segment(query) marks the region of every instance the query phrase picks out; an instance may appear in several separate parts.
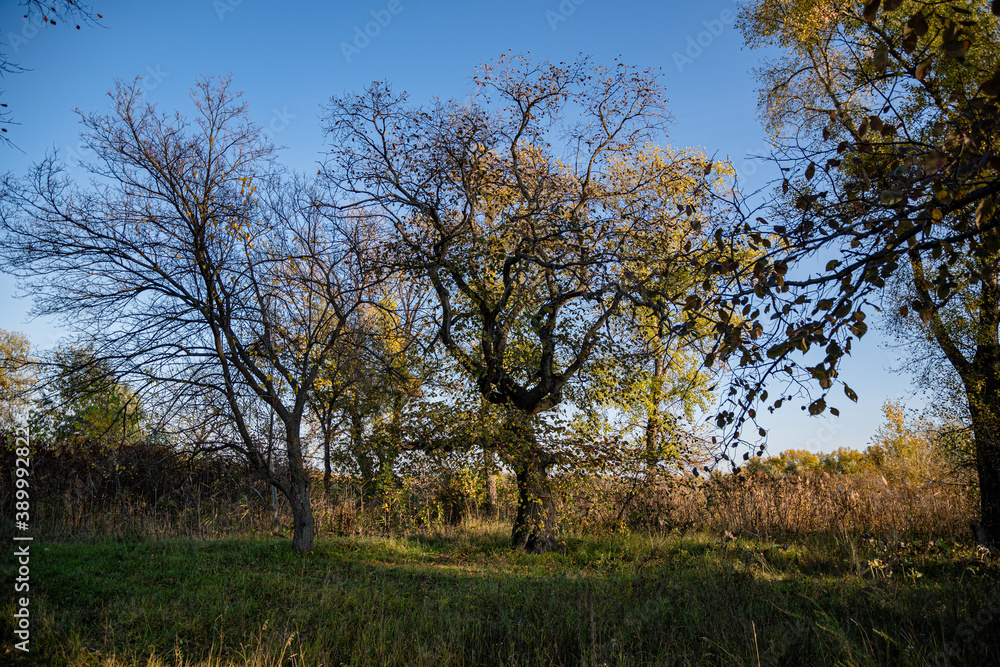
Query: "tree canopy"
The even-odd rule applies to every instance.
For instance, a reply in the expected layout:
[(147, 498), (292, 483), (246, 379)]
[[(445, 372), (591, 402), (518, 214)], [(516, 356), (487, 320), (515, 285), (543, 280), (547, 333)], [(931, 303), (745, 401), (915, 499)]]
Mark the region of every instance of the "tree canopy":
[(691, 261), (681, 251), (700, 244), (703, 215), (712, 207), (692, 205), (691, 199), (710, 200), (713, 163), (699, 155), (654, 148), (665, 137), (665, 98), (652, 73), (617, 64), (609, 68), (593, 66), (586, 57), (569, 64), (535, 63), (524, 57), (507, 55), (476, 70), (475, 93), (463, 102), (436, 102), (428, 107), (416, 106), (385, 84), (375, 83), (366, 92), (332, 99), (327, 120), (331, 146), (325, 173), (357, 207), (386, 220), (394, 232), (394, 249), (410, 273), (428, 282), (437, 301), (437, 338), (487, 402), (507, 408), (510, 424), (502, 453), (517, 472), (521, 497), (514, 533), (514, 544), (539, 551), (551, 545), (555, 518), (545, 470), (556, 461), (535, 439), (530, 418), (559, 406), (570, 382), (594, 359), (619, 355), (614, 324), (630, 304), (644, 303), (654, 289), (663, 300), (688, 294), (673, 280), (690, 271)]
[(0, 330), (0, 426), (9, 427), (13, 424), (18, 414), (28, 403), (28, 393), (32, 387), (33, 371), (30, 357), (31, 353), (30, 342), (26, 336), (17, 332)]
[[(782, 55), (767, 62), (759, 72), (762, 110), (777, 149), (775, 157), (786, 174), (766, 220), (759, 217), (756, 231), (780, 239), (772, 253), (738, 276), (735, 304), (749, 294), (764, 303), (763, 314), (774, 313), (768, 336), (756, 343), (737, 333), (753, 323), (736, 322), (721, 355), (741, 354), (743, 363), (761, 372), (742, 386), (750, 399), (768, 400), (760, 377), (781, 374), (816, 382), (823, 392), (807, 406), (813, 415), (827, 410), (828, 393), (838, 379), (838, 364), (868, 329), (867, 316), (885, 308), (886, 287), (894, 277), (907, 276), (903, 302), (890, 305), (898, 318), (917, 317), (962, 379), (974, 425), (984, 524), (994, 533), (1000, 526), (1000, 342), (997, 335), (1000, 322), (1000, 234), (996, 203), (1000, 189), (997, 123), (1000, 105), (1000, 21), (985, 2), (873, 1), (863, 5), (823, 0), (767, 0), (748, 4), (741, 14), (741, 27), (750, 47), (776, 46)], [(789, 397), (780, 393), (767, 407), (779, 407)], [(854, 390), (843, 385), (848, 399), (857, 400)]]

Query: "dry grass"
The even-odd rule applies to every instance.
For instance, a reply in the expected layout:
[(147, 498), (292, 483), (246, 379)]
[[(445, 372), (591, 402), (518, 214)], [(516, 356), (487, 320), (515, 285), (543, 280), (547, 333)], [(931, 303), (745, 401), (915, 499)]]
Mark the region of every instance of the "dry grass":
[(967, 534), (969, 521), (978, 513), (978, 497), (967, 487), (938, 483), (918, 485), (888, 481), (878, 473), (866, 472), (847, 475), (830, 475), (825, 473), (772, 475), (716, 475), (707, 480), (674, 477), (660, 478), (634, 485), (622, 480), (601, 480), (569, 490), (564, 508), (565, 521), (575, 529), (615, 527), (648, 530), (691, 530), (728, 531), (764, 539), (824, 533), (890, 535), (916, 534), (950, 538)]
[[(730, 532), (763, 539), (779, 539), (812, 534), (901, 536), (910, 535), (949, 539), (967, 536), (969, 522), (979, 512), (976, 490), (943, 483), (912, 484), (888, 481), (876, 472), (850, 474), (716, 475), (707, 480), (688, 477), (660, 477), (647, 480), (556, 478), (561, 499), (561, 520), (564, 530), (574, 534), (605, 534), (609, 531), (679, 532)], [(72, 539), (107, 537), (200, 537), (259, 534), (273, 532), (274, 513), (266, 487), (246, 482), (243, 487), (213, 496), (208, 486), (200, 494), (183, 489), (154, 503), (140, 495), (123, 493), (111, 498), (81, 500), (70, 492), (45, 498), (36, 506), (37, 523), (47, 538)], [(312, 497), (317, 534), (343, 536), (406, 536), (459, 523), (465, 518), (482, 515), (482, 499), (473, 493), (441, 492), (433, 479), (407, 479), (393, 489), (374, 495), (363, 495), (355, 479), (337, 477), (332, 495), (324, 495), (319, 478)], [(499, 522), (510, 523), (515, 512), (516, 489), (510, 476), (498, 478)], [(286, 502), (278, 496), (278, 532), (286, 532), (292, 521)]]

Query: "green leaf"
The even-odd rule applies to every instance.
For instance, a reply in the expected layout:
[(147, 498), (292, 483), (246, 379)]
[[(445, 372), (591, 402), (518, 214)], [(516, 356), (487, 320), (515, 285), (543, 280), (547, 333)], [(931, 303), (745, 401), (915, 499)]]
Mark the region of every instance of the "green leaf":
[(924, 160), (923, 167), (925, 175), (930, 175), (938, 172), (946, 163), (947, 158), (944, 154), (936, 150), (932, 150)]
[(929, 58), (923, 62), (916, 67), (914, 74), (915, 78), (919, 81), (923, 81), (926, 75), (930, 68), (932, 60)]
[(872, 0), (863, 7), (862, 17), (865, 22), (871, 22), (875, 19), (882, 0)]
[(971, 45), (971, 41), (968, 39), (963, 39), (961, 40), (955, 39), (953, 40), (948, 40), (943, 43), (941, 49), (944, 54), (946, 59), (956, 59), (963, 58)]
[(911, 17), (906, 23), (904, 31), (909, 30), (913, 32), (918, 38), (922, 38), (928, 31), (929, 27), (926, 19), (923, 15), (918, 13)]
[(976, 225), (982, 227), (990, 223), (995, 216), (996, 212), (996, 208), (993, 199), (989, 198), (986, 198), (981, 201), (976, 210), (975, 217)]
[(905, 198), (905, 196), (902, 192), (894, 190), (885, 190), (880, 193), (880, 203), (886, 206), (894, 206), (902, 202)]
[(883, 73), (887, 70), (888, 64), (888, 50), (885, 44), (880, 43), (875, 49), (873, 55), (873, 64), (878, 72)]

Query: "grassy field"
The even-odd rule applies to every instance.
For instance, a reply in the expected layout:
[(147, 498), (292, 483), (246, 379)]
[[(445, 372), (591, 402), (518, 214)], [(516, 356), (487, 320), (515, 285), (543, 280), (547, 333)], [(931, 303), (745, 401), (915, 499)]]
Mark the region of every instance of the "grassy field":
[[(709, 534), (569, 536), (560, 550), (539, 557), (513, 552), (508, 547), (506, 525), (468, 524), (463, 527), (394, 538), (321, 538), (308, 557), (295, 557), (286, 540), (271, 538), (116, 540), (34, 543), (31, 565), (33, 622), (31, 660), (8, 651), (0, 661), (51, 666), (66, 665), (583, 665), (704, 664), (735, 665), (1000, 664), (1000, 567), (970, 543), (882, 540), (821, 535), (788, 544), (739, 539), (730, 542)], [(5, 636), (12, 637), (12, 602), (3, 609)], [(4, 579), (10, 581), (12, 560), (4, 560)]]

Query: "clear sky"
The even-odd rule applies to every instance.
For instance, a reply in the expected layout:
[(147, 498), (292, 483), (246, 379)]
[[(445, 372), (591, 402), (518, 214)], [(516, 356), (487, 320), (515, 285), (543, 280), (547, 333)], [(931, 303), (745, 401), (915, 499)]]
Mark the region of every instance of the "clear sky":
[[(374, 80), (389, 81), (417, 101), (465, 96), (475, 65), (507, 51), (530, 52), (534, 58), (569, 62), (582, 52), (605, 64), (617, 57), (631, 66), (659, 67), (675, 121), (670, 140), (675, 146), (696, 146), (733, 160), (746, 187), (759, 188), (776, 175), (774, 167), (751, 156), (766, 154), (768, 144), (757, 117), (753, 70), (761, 54), (744, 49), (734, 23), (738, 5), (730, 0), (648, 2), (597, 0), (482, 1), (368, 0), (353, 2), (263, 2), (259, 0), (93, 0), (94, 9), (103, 15), (101, 27), (37, 26), (22, 19), (23, 7), (15, 0), (0, 0), (0, 43), (9, 60), (32, 71), (2, 78), (3, 98), (18, 125), (7, 131), (19, 150), (0, 147), (0, 169), (21, 172), (54, 148), (71, 162), (80, 157), (78, 119), (73, 110), (100, 111), (107, 108), (106, 92), (116, 80), (141, 76), (149, 98), (164, 110), (189, 112), (188, 90), (200, 75), (231, 74), (248, 101), (257, 123), (272, 132), (287, 166), (306, 172), (313, 170), (323, 147), (319, 107), (333, 95), (361, 89)], [(795, 407), (781, 410), (764, 424), (772, 429), (769, 448), (773, 453), (790, 447), (828, 451), (840, 445), (863, 448), (880, 421), (884, 399), (910, 395), (910, 379), (886, 371), (896, 363), (872, 332), (846, 363), (841, 374), (861, 396), (857, 406), (839, 399), (840, 420), (807, 418)], [(40, 349), (52, 345), (66, 335), (56, 322), (26, 319), (31, 299), (14, 299), (15, 285), (9, 277), (0, 276), (0, 328), (26, 332)]]

